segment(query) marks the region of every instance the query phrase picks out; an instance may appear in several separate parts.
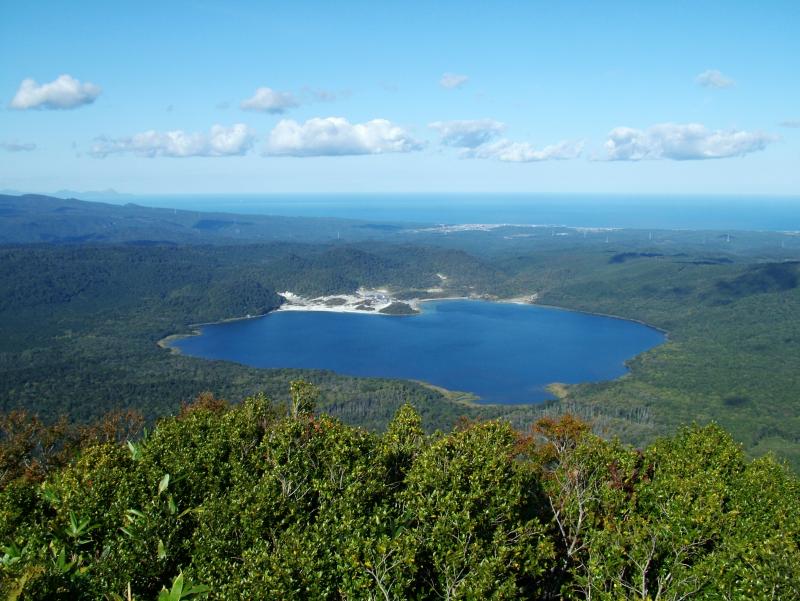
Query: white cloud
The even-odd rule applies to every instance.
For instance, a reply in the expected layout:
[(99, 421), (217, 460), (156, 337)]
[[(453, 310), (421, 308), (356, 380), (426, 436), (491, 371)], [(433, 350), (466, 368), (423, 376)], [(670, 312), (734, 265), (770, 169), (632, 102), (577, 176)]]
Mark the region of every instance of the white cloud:
[(83, 105), (90, 104), (101, 94), (101, 87), (88, 82), (84, 83), (64, 73), (52, 82), (39, 85), (32, 79), (24, 79), (10, 104), (10, 108), (22, 110), (29, 109), (72, 109)]
[(699, 86), (719, 89), (733, 87), (736, 81), (724, 75), (718, 70), (710, 69), (712, 70), (706, 70), (695, 77), (695, 81)]
[(111, 154), (131, 153), (146, 157), (193, 157), (197, 156), (212, 157), (243, 155), (252, 147), (255, 138), (251, 130), (245, 124), (235, 124), (229, 127), (218, 125), (212, 126), (209, 133), (191, 133), (180, 130), (161, 132), (151, 130), (128, 137), (113, 139), (105, 137), (97, 138), (90, 151), (91, 156), (103, 158)]
[(800, 120), (785, 120), (781, 122), (780, 121), (779, 126), (787, 128), (800, 128)]
[(450, 89), (460, 88), (468, 82), (469, 78), (468, 76), (451, 73), (444, 73), (441, 78), (439, 82), (441, 86), (445, 88)]
[(537, 162), (553, 160), (567, 160), (579, 157), (583, 150), (584, 142), (563, 141), (537, 149), (527, 142), (516, 142), (506, 139), (501, 139), (494, 142), (487, 143), (474, 148), (466, 149), (461, 155), (466, 158), (495, 159), (506, 162)]
[(259, 87), (251, 98), (246, 99), (240, 103), (240, 107), (244, 110), (278, 114), (286, 112), (286, 110), (297, 107), (300, 103), (292, 93), (276, 91), (268, 87)]
[(695, 160), (735, 157), (762, 150), (770, 143), (775, 141), (775, 137), (762, 132), (750, 132), (738, 130), (711, 130), (700, 124), (680, 124), (666, 123), (653, 126), (645, 130), (623, 127), (612, 129), (605, 144), (606, 160), (627, 160), (634, 161), (652, 159)]
[(376, 154), (399, 152), (408, 152), (421, 149), (423, 144), (416, 140), (404, 129), (384, 119), (376, 119), (363, 123), (352, 124), (342, 117), (328, 117), (326, 118), (312, 118), (301, 124), (293, 120), (281, 120), (270, 133), (265, 150), (266, 155), (306, 157), (311, 156), (326, 156)]
[(464, 158), (494, 159), (506, 162), (533, 162), (553, 160), (563, 160), (577, 158), (582, 152), (584, 144), (580, 142), (564, 141), (538, 149), (526, 142), (515, 142), (506, 138), (496, 139), (504, 132), (506, 127), (504, 123), (490, 119), (470, 120), (439, 122), (430, 123), (429, 127), (438, 131), (440, 135), (440, 142), (444, 145), (461, 149), (460, 156)]
[(491, 119), (481, 119), (479, 120), (469, 120), (439, 121), (430, 123), (429, 127), (437, 131), (440, 136), (440, 141), (443, 145), (464, 148), (474, 148), (493, 140), (505, 130), (505, 124)]
[(32, 143), (26, 143), (15, 141), (0, 142), (0, 148), (1, 148), (9, 152), (21, 152), (32, 151), (36, 149), (36, 144)]

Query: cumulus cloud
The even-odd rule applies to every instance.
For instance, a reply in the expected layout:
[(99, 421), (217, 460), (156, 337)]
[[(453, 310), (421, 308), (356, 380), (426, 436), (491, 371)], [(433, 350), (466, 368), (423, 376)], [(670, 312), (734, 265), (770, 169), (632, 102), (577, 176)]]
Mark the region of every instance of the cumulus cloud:
[(782, 127), (789, 128), (800, 128), (800, 120), (785, 120), (781, 122), (778, 124)]
[(255, 92), (253, 96), (240, 102), (240, 107), (244, 110), (270, 113), (271, 114), (280, 114), (285, 112), (289, 109), (299, 106), (300, 104), (296, 97), (290, 92), (283, 92), (274, 90), (268, 87), (259, 87)]
[(537, 149), (527, 142), (516, 142), (506, 139), (501, 139), (496, 141), (483, 144), (474, 148), (465, 149), (461, 156), (469, 158), (496, 159), (505, 162), (537, 162), (553, 160), (567, 160), (579, 157), (583, 150), (584, 142), (563, 141)]
[(281, 120), (269, 134), (265, 150), (266, 155), (303, 157), (314, 156), (356, 155), (407, 152), (421, 149), (423, 145), (411, 136), (409, 132), (385, 119), (376, 119), (363, 123), (351, 123), (343, 117), (328, 117), (326, 118), (312, 118), (301, 124), (293, 120)]
[(36, 144), (32, 143), (24, 143), (16, 141), (9, 141), (5, 142), (0, 142), (0, 148), (1, 148), (9, 152), (21, 152), (32, 151), (36, 149)]
[(611, 131), (605, 144), (606, 160), (625, 160), (634, 161), (652, 159), (692, 160), (713, 159), (741, 156), (764, 149), (770, 143), (775, 141), (775, 137), (762, 132), (751, 132), (739, 130), (711, 130), (700, 124), (680, 124), (666, 123), (653, 126), (645, 130), (623, 127), (616, 128)]
[(450, 89), (460, 88), (468, 82), (469, 78), (468, 76), (451, 73), (444, 73), (441, 78), (439, 82), (441, 86), (445, 88)]
[(731, 87), (735, 85), (735, 81), (732, 79), (724, 75), (718, 70), (710, 69), (712, 70), (706, 70), (695, 77), (695, 83), (703, 87), (721, 89)]
[(446, 146), (466, 148), (474, 148), (493, 140), (505, 130), (505, 124), (491, 119), (481, 119), (479, 120), (467, 120), (441, 121), (430, 123), (429, 127), (437, 131), (440, 136), (440, 142)]
[(213, 125), (208, 133), (193, 133), (177, 130), (162, 132), (152, 130), (121, 138), (98, 137), (90, 149), (91, 156), (103, 158), (111, 154), (131, 153), (145, 157), (214, 157), (243, 155), (252, 147), (255, 137), (252, 131), (245, 124), (235, 124), (229, 127), (218, 125)]
[(10, 108), (21, 110), (32, 109), (72, 109), (92, 103), (101, 94), (101, 88), (93, 83), (82, 83), (69, 75), (65, 74), (60, 76), (54, 81), (40, 85), (33, 79), (24, 79), (10, 104)]
[(429, 127), (439, 132), (441, 144), (460, 149), (459, 155), (463, 158), (494, 159), (506, 162), (534, 162), (552, 160), (561, 160), (577, 158), (583, 151), (583, 142), (564, 141), (538, 149), (526, 142), (517, 142), (504, 138), (496, 139), (504, 132), (506, 127), (504, 123), (490, 119), (469, 120), (438, 122), (430, 123)]

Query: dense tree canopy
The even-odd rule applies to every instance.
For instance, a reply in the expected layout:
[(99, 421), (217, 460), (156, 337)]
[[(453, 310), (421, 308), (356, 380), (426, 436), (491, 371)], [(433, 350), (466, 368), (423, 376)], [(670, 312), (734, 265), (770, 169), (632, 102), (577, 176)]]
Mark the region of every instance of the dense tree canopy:
[(46, 427), (20, 413), (4, 421), (0, 433), (0, 591), (10, 599), (256, 599), (475, 599), (560, 598), (583, 599), (791, 599), (800, 588), (800, 481), (770, 457), (749, 461), (731, 437), (717, 426), (690, 427), (641, 451), (600, 439), (577, 419), (542, 420), (528, 436), (499, 421), (465, 422), (451, 432), (425, 435), (419, 415), (410, 405), (402, 406), (384, 434), (369, 433), (313, 411), (319, 393), (304, 383), (294, 383), (290, 411), (257, 394), (234, 408), (208, 394), (139, 436), (135, 418), (117, 415), (92, 429)]

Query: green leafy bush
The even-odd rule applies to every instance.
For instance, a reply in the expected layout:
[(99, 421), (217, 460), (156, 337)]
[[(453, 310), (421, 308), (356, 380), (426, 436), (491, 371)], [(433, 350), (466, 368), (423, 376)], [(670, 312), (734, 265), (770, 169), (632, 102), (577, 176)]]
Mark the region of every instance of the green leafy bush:
[[(374, 434), (312, 411), (319, 392), (306, 383), (294, 382), (292, 411), (283, 410), (259, 394), (234, 407), (207, 394), (143, 435), (127, 440), (96, 434), (71, 447), (71, 455), (46, 473), (17, 470), (0, 491), (0, 592), (8, 599), (442, 599), (572, 598), (577, 599), (790, 599), (800, 588), (800, 485), (792, 473), (769, 457), (750, 462), (728, 434), (716, 425), (688, 428), (641, 451), (600, 439), (575, 417), (542, 420), (529, 437), (498, 421), (466, 423), (452, 433), (425, 435), (419, 414), (409, 405), (402, 406), (384, 434)], [(23, 463), (28, 455), (14, 446)]]

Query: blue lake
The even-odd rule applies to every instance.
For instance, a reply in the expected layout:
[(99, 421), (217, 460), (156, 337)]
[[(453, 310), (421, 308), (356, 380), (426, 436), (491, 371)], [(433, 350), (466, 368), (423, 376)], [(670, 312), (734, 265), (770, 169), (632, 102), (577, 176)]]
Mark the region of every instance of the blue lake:
[(612, 379), (626, 373), (625, 361), (665, 341), (664, 334), (643, 324), (612, 318), (536, 306), (468, 300), (424, 302), (422, 314), (411, 316), (392, 316), (323, 312), (276, 312), (257, 318), (204, 326), (201, 335), (182, 339), (172, 345), (188, 355), (211, 359), (222, 359), (257, 367), (327, 369), (343, 374), (422, 380), (449, 389), (473, 392), (485, 403), (531, 403), (553, 398), (544, 388), (552, 382), (573, 383)]

